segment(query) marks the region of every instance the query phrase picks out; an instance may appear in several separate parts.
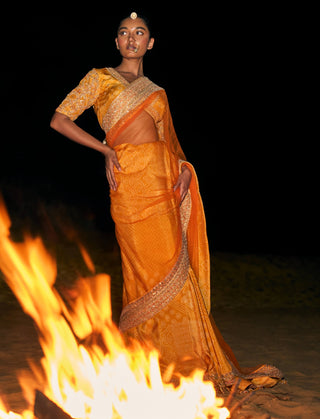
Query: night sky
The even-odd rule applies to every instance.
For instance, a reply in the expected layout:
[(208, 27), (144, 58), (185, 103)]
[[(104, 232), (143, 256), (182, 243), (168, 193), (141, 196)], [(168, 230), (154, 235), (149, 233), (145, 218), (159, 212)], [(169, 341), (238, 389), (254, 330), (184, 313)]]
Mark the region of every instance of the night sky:
[[(316, 206), (318, 189), (316, 134), (310, 129), (316, 112), (310, 107), (307, 96), (311, 88), (308, 69), (312, 64), (304, 43), (299, 13), (261, 6), (248, 10), (223, 6), (209, 11), (186, 8), (173, 12), (166, 7), (143, 9), (154, 24), (155, 47), (144, 61), (144, 74), (166, 89), (177, 134), (187, 157), (197, 170), (206, 213), (211, 251), (222, 251), (291, 254), (317, 254), (319, 249)], [(93, 16), (48, 14), (11, 17), (11, 33), (6, 35), (2, 53), (5, 58), (2, 65), (2, 103), (1, 188), (14, 185), (22, 206), (32, 209), (33, 198), (91, 208), (97, 219), (99, 228), (112, 229), (103, 157), (64, 138), (48, 126), (54, 110), (67, 94), (92, 67), (118, 66), (120, 58), (114, 44), (115, 30), (122, 13), (121, 6)], [(96, 121), (93, 111), (89, 109), (76, 123), (103, 140), (103, 134)]]

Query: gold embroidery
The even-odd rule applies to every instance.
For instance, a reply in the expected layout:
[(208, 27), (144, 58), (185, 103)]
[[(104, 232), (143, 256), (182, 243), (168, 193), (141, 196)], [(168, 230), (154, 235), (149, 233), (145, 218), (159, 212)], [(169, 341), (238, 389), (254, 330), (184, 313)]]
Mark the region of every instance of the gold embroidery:
[[(151, 94), (163, 89), (155, 84), (146, 77), (141, 77), (130, 83), (123, 81), (127, 86), (112, 102), (103, 118), (102, 124), (103, 128), (107, 135), (111, 128), (113, 128), (123, 117), (143, 103)], [(112, 68), (108, 68), (111, 75), (121, 80), (122, 77)]]
[(85, 77), (80, 81), (79, 85), (70, 92), (56, 110), (56, 111), (65, 115), (69, 117), (73, 122), (81, 114), (87, 109), (91, 107), (95, 102), (99, 94), (99, 75), (95, 68), (91, 70), (91, 71), (87, 73)]

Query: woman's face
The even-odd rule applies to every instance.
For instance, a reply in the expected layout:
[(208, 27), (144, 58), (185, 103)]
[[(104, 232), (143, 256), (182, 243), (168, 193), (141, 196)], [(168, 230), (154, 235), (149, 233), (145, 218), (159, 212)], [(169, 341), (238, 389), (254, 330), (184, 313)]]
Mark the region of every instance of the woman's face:
[(136, 19), (126, 18), (121, 23), (118, 30), (117, 38), (115, 39), (117, 48), (120, 50), (120, 54), (125, 58), (138, 58), (144, 56), (144, 55), (148, 49), (152, 49), (154, 42), (154, 38), (150, 38), (150, 33), (143, 19), (137, 18)]

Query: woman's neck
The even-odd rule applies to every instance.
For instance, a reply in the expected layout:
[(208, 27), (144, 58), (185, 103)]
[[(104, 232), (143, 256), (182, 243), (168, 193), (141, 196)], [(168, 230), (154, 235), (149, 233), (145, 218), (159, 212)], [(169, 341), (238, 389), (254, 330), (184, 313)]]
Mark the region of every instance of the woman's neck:
[(117, 71), (125, 73), (129, 73), (136, 77), (140, 77), (144, 75), (143, 70), (143, 61), (142, 59), (132, 60), (123, 59), (120, 65), (116, 67)]

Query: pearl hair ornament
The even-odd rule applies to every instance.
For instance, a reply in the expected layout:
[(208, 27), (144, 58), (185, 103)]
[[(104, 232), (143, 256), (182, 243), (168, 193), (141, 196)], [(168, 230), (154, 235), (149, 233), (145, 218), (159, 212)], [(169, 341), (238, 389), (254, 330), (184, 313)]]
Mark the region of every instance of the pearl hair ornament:
[(130, 15), (130, 18), (134, 20), (138, 17), (137, 13), (136, 12), (132, 12)]

